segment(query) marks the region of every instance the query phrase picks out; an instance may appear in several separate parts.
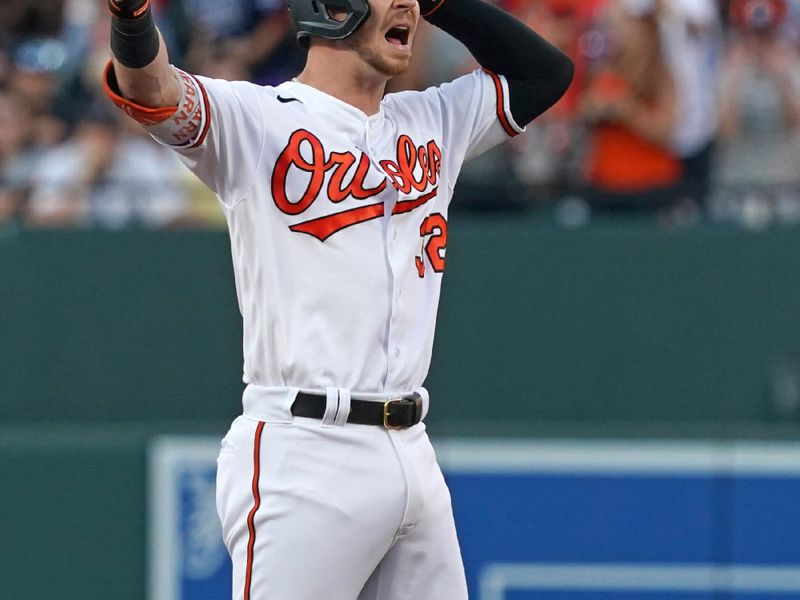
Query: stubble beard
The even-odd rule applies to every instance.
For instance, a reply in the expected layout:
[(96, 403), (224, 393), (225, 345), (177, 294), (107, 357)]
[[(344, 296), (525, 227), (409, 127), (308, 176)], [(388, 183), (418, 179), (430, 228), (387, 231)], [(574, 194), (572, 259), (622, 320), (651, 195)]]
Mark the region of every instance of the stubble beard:
[(392, 60), (373, 49), (369, 45), (365, 40), (365, 33), (364, 29), (345, 39), (346, 44), (352, 49), (356, 51), (362, 60), (378, 72), (388, 77), (393, 77), (398, 76), (406, 72), (409, 67), (409, 60)]

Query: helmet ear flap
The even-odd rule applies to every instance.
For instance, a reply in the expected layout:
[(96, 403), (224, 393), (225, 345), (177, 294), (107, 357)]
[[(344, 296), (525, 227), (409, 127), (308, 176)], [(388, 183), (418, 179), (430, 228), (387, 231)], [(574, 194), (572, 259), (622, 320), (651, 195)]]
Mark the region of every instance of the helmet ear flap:
[[(351, 35), (366, 21), (370, 12), (367, 0), (288, 0), (288, 6), (290, 14), (296, 33), (298, 43), (306, 49), (310, 43), (309, 36), (317, 36), (333, 40), (343, 39)], [(340, 9), (347, 14), (343, 20), (334, 19), (330, 14), (329, 7)]]

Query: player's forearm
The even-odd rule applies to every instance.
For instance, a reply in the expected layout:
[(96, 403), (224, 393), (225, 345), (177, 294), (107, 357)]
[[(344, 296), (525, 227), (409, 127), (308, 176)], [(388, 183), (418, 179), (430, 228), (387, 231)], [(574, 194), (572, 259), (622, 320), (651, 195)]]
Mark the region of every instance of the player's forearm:
[(180, 99), (180, 87), (168, 59), (166, 49), (162, 41), (158, 54), (154, 60), (146, 66), (141, 68), (132, 68), (124, 66), (115, 56), (114, 65), (118, 85), (120, 90), (125, 97), (144, 106), (156, 107), (177, 105)]
[(123, 96), (144, 106), (157, 107), (176, 106), (180, 99), (180, 87), (170, 64), (165, 44), (156, 27), (149, 5), (149, 0), (109, 0), (109, 7), (112, 13), (111, 44), (117, 85)]
[(502, 10), (481, 0), (420, 0), (422, 15), (430, 22), (462, 42), (474, 56), (481, 66), (505, 76), (509, 80), (511, 111), (516, 121), (522, 125), (527, 124), (561, 98), (571, 83), (574, 71), (573, 63), (567, 56), (521, 22)]

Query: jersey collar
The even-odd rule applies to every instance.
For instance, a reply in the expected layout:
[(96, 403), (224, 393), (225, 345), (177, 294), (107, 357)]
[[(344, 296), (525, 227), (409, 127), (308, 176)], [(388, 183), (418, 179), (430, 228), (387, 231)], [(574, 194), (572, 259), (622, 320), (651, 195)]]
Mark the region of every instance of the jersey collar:
[(327, 124), (336, 128), (353, 129), (363, 133), (365, 128), (378, 126), (384, 119), (384, 108), (382, 102), (378, 113), (369, 116), (361, 110), (345, 102), (314, 87), (292, 79), (280, 85), (276, 89), (279, 94), (290, 95), (297, 98), (307, 104), (307, 108), (313, 111), (314, 107), (318, 107)]

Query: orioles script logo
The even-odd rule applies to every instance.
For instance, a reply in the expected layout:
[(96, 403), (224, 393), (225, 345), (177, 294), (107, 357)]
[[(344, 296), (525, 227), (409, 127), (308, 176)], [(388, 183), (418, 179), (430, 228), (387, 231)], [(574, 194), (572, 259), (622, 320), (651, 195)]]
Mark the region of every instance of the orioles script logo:
[[(272, 195), (277, 208), (287, 215), (301, 215), (317, 201), (324, 187), (329, 201), (336, 205), (350, 197), (360, 200), (367, 200), (376, 196), (386, 188), (386, 178), (374, 187), (367, 187), (366, 178), (370, 168), (369, 158), (362, 151), (358, 158), (351, 152), (327, 152), (318, 137), (306, 130), (301, 129), (294, 132), (276, 161), (271, 182)], [(379, 163), (391, 180), (393, 187), (404, 194), (425, 191), (429, 186), (437, 184), (441, 165), (441, 151), (433, 139), (424, 146), (416, 147), (409, 136), (401, 135), (397, 144), (397, 161), (384, 160)], [(344, 228), (381, 217), (384, 210), (383, 202), (375, 202), (292, 225), (290, 230), (311, 235), (322, 241)], [(436, 196), (438, 187), (415, 199), (397, 201), (391, 214), (403, 214), (414, 210)], [(287, 180), (291, 172), (305, 173), (306, 185), (290, 185)], [(304, 147), (308, 161), (301, 151)], [(330, 172), (326, 186), (324, 181)]]

